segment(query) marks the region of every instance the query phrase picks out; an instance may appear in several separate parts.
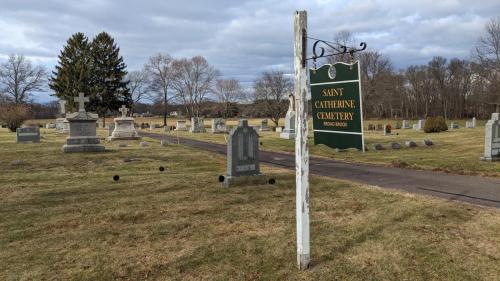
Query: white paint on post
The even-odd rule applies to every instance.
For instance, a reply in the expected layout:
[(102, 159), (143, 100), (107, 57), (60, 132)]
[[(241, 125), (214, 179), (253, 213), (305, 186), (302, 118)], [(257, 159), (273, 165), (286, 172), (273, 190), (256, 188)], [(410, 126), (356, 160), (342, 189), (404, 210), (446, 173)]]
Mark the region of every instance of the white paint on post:
[(310, 258), (309, 202), (309, 155), (307, 143), (308, 130), (307, 113), (308, 106), (307, 95), (308, 91), (307, 66), (305, 58), (307, 42), (307, 11), (298, 11), (295, 13), (294, 30), (294, 55), (295, 85), (294, 89), (296, 101), (296, 130), (295, 151), (296, 173), (296, 214), (297, 248), (297, 261), (299, 269), (303, 270), (309, 268)]

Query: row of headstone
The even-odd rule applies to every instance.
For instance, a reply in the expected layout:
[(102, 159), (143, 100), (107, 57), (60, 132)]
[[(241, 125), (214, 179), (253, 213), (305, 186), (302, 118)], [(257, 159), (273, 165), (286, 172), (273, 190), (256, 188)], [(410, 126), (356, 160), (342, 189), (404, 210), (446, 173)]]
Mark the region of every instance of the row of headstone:
[[(416, 142), (412, 140), (407, 140), (409, 141), (405, 141), (405, 146), (409, 148), (413, 148), (418, 146)], [(391, 149), (396, 150), (401, 149), (402, 147), (402, 145), (397, 142), (391, 142), (390, 145)], [(382, 144), (378, 143), (377, 144), (373, 144), (372, 149), (377, 151), (381, 150), (385, 150), (385, 148)], [(423, 140), (422, 141), (422, 145), (427, 146), (432, 146), (435, 144), (431, 141), (433, 140), (425, 139)]]

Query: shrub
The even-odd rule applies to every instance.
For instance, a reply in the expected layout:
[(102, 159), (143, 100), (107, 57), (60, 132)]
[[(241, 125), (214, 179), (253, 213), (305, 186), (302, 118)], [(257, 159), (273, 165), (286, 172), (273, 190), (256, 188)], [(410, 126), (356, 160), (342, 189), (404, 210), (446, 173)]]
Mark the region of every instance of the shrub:
[(429, 133), (440, 132), (449, 130), (448, 129), (448, 127), (444, 118), (440, 116), (438, 117), (431, 117), (427, 118), (427, 119), (424, 126), (424, 132)]
[(0, 109), (0, 120), (5, 124), (6, 124), (8, 129), (13, 132), (22, 125), (24, 121), (30, 119), (31, 115), (31, 111), (29, 106), (21, 104), (11, 104), (9, 105), (3, 105)]

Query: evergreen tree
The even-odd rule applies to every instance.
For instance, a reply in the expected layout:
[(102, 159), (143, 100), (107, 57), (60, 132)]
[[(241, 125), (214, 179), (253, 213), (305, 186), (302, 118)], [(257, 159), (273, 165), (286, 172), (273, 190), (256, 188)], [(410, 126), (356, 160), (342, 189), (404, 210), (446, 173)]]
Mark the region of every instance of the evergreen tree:
[(82, 92), (86, 94), (90, 92), (90, 77), (92, 66), (92, 59), (90, 55), (90, 45), (86, 36), (82, 33), (76, 33), (69, 38), (66, 44), (58, 57), (59, 61), (49, 80), (49, 86), (55, 93), (54, 95), (61, 99), (67, 100), (67, 105), (70, 110), (75, 110), (79, 107), (75, 103), (73, 97), (77, 97), (79, 92)]
[(124, 81), (127, 74), (126, 65), (119, 53), (119, 49), (116, 45), (113, 38), (105, 32), (100, 32), (93, 40), (91, 44), (92, 68), (89, 109), (96, 111), (103, 119), (103, 125), (105, 125), (105, 117), (108, 111), (115, 111), (119, 109), (121, 105), (131, 106), (132, 102), (132, 98), (128, 86), (128, 81)]

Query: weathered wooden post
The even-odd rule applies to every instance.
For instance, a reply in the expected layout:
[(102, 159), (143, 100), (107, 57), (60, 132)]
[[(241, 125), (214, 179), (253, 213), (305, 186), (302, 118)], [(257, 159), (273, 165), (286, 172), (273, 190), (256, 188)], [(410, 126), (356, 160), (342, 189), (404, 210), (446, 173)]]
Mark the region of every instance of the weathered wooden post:
[(306, 60), (307, 48), (307, 11), (296, 11), (294, 25), (294, 57), (295, 85), (294, 89), (296, 101), (296, 137), (295, 141), (296, 173), (296, 220), (297, 242), (297, 261), (299, 269), (303, 270), (309, 268), (310, 258), (310, 241), (309, 218), (309, 155), (307, 143), (308, 130), (307, 113), (308, 106), (307, 95), (308, 91), (307, 66)]

